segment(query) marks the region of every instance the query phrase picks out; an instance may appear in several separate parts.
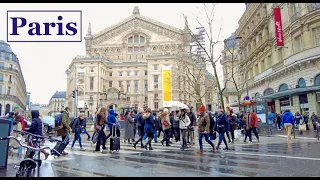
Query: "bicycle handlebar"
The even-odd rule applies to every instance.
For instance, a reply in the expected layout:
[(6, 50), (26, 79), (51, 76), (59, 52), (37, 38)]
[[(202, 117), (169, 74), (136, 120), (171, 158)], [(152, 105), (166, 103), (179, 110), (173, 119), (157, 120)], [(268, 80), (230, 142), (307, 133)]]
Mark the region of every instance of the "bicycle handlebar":
[(4, 137), (0, 138), (0, 141), (4, 140), (13, 139), (17, 142), (18, 142), (18, 144), (22, 147), (36, 151), (41, 151), (47, 149), (51, 150), (51, 148), (49, 147), (35, 148), (30, 146), (24, 145), (23, 145), (19, 139), (13, 136), (7, 136), (9, 137)]
[(54, 139), (50, 136), (42, 136), (30, 133), (31, 132), (23, 131), (13, 130), (14, 133), (18, 133), (22, 135), (29, 135), (33, 137), (43, 139), (41, 138), (47, 139), (51, 142), (54, 142), (59, 141), (61, 140)]

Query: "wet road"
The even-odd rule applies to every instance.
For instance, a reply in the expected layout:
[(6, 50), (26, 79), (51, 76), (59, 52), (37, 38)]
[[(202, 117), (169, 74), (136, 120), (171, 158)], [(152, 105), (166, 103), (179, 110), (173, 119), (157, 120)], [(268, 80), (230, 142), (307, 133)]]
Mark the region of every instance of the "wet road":
[[(41, 176), (72, 177), (99, 176), (117, 176), (134, 177), (157, 176), (167, 177), (172, 176), (176, 177), (187, 176), (209, 177), (214, 176), (218, 177), (235, 176), (248, 176), (252, 177), (271, 176), (290, 176), (294, 177), (307, 176), (320, 176), (320, 143), (315, 140), (296, 140), (288, 144), (284, 138), (266, 137), (261, 137), (260, 143), (245, 144), (241, 140), (230, 146), (232, 150), (213, 153), (210, 147), (205, 141), (203, 142), (205, 151), (202, 155), (196, 154), (197, 145), (184, 151), (179, 150), (180, 145), (174, 144), (170, 147), (163, 147), (160, 143), (153, 144), (154, 150), (150, 151), (143, 149), (138, 145), (136, 150), (129, 144), (121, 143), (121, 150), (118, 152), (104, 154), (93, 152), (94, 148), (86, 141), (84, 142), (85, 152), (79, 151), (77, 142), (74, 150), (66, 149), (71, 153), (67, 156), (54, 159), (51, 157), (47, 160), (43, 162), (42, 172)], [(7, 171), (0, 171), (0, 176), (14, 176), (15, 171), (9, 168)], [(14, 157), (11, 157), (10, 167), (14, 164)]]

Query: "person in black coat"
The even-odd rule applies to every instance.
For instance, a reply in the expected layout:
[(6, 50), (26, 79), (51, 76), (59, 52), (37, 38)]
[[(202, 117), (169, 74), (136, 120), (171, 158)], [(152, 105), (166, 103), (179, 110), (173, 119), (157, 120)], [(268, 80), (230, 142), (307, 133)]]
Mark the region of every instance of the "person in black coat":
[(84, 119), (84, 114), (82, 113), (80, 113), (78, 117), (73, 120), (71, 124), (72, 130), (72, 131), (75, 135), (73, 142), (71, 146), (71, 149), (73, 149), (74, 145), (77, 140), (79, 141), (80, 149), (80, 150), (84, 151), (85, 150), (82, 145), (82, 137), (81, 139), (82, 125), (80, 125), (84, 122), (82, 121), (86, 121)]
[(194, 137), (194, 126), (196, 126), (196, 122), (197, 120), (195, 115), (193, 111), (192, 112), (193, 108), (191, 105), (190, 109), (187, 109), (187, 114), (191, 122), (189, 126), (188, 127), (188, 131), (187, 144), (190, 144), (191, 146), (194, 145), (194, 141), (193, 143)]
[(139, 137), (139, 139), (133, 144), (135, 149), (136, 149), (136, 146), (139, 142), (140, 140), (141, 144), (141, 148), (144, 148), (143, 142), (142, 140), (145, 133), (144, 132), (144, 127), (145, 123), (143, 118), (143, 114), (144, 112), (142, 108), (138, 108), (139, 112), (136, 111), (138, 110), (134, 110), (136, 115), (135, 114), (135, 119), (137, 122), (137, 126)]
[(169, 114), (169, 118), (171, 125), (169, 136), (171, 138), (175, 137), (174, 136), (174, 129), (173, 125), (174, 121), (174, 111), (173, 111)]
[(209, 131), (209, 136), (210, 140), (213, 140), (213, 136), (214, 128), (215, 123), (213, 115), (211, 112), (208, 112), (208, 113), (210, 120), (210, 125), (209, 129), (210, 133)]
[(216, 131), (219, 133), (219, 138), (218, 145), (216, 147), (217, 150), (219, 150), (220, 145), (222, 141), (223, 141), (226, 146), (227, 151), (229, 149), (224, 135), (227, 130), (227, 129), (229, 125), (227, 117), (224, 113), (222, 109), (219, 109), (216, 117), (216, 121), (214, 129)]

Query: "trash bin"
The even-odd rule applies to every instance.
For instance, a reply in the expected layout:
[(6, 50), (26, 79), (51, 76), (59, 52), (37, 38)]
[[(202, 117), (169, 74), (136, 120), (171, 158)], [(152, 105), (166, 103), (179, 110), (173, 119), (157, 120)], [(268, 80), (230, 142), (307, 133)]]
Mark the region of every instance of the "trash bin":
[[(9, 140), (2, 140), (4, 141), (0, 141), (0, 169), (5, 169), (7, 168), (8, 152), (9, 144)], [(0, 137), (5, 137), (9, 136), (10, 132), (10, 121), (6, 119), (0, 118)]]

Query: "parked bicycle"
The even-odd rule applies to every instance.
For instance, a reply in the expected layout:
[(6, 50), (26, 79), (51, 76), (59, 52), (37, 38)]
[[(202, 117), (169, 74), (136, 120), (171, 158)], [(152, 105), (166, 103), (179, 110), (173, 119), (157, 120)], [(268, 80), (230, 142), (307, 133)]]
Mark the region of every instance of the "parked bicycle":
[(29, 153), (28, 157), (24, 159), (20, 162), (20, 165), (18, 170), (16, 174), (16, 177), (39, 177), (40, 172), (41, 160), (41, 159), (34, 156), (35, 154), (35, 152), (39, 152), (46, 149), (52, 149), (49, 147), (35, 148), (27, 145), (23, 145), (21, 142), (21, 138), (17, 138), (13, 136), (7, 136), (9, 137), (4, 137), (0, 138), (0, 141), (13, 139), (13, 140), (17, 141), (20, 146), (26, 148), (32, 152), (34, 153)]

